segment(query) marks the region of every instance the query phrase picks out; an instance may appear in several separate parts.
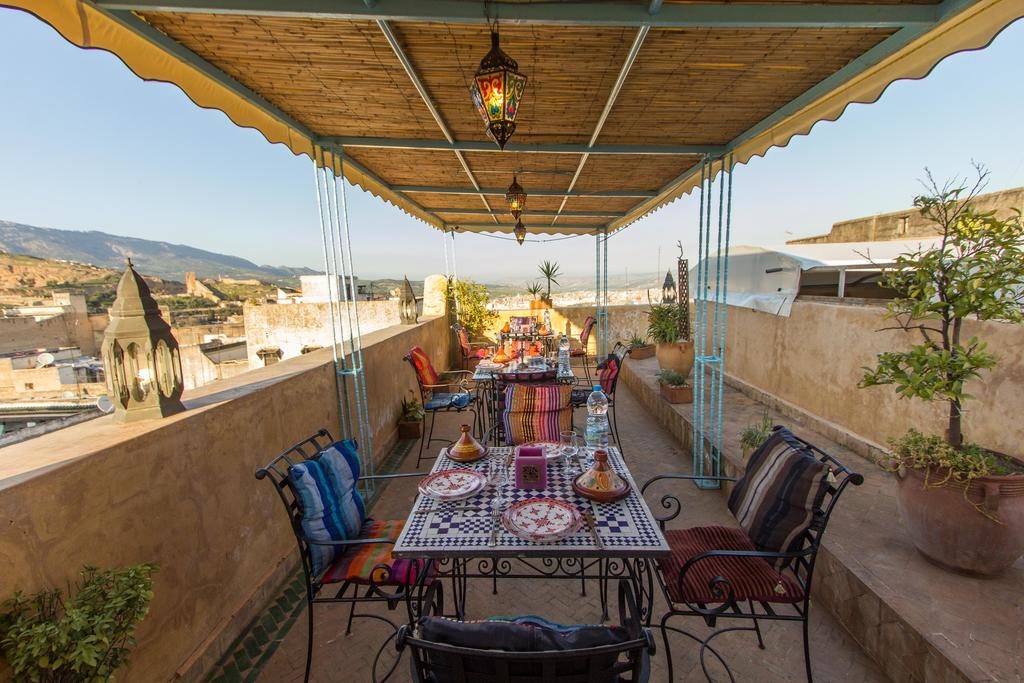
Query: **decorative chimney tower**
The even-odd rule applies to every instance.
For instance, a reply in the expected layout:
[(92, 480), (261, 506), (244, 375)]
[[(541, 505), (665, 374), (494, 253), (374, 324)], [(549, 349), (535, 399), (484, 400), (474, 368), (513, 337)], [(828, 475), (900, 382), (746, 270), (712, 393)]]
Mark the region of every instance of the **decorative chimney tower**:
[(183, 384), (178, 343), (172, 333), (170, 325), (163, 319), (158, 305), (144, 280), (134, 269), (129, 258), (126, 269), (119, 282), (115, 300), (110, 310), (110, 322), (105, 332), (102, 351), (109, 387), (112, 392), (116, 420), (126, 422), (165, 417), (185, 410), (181, 400)]

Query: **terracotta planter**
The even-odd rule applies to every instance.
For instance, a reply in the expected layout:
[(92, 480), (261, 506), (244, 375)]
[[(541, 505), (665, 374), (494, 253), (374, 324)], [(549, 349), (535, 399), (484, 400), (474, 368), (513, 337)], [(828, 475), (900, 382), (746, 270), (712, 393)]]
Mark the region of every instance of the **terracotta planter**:
[[(969, 501), (964, 499), (964, 486), (956, 484), (924, 488), (924, 471), (908, 470), (898, 475), (898, 505), (903, 522), (914, 545), (925, 557), (949, 569), (981, 576), (995, 576), (1010, 567), (1024, 552), (1024, 475), (997, 476), (974, 479), (967, 493)], [(978, 503), (1001, 523), (995, 522), (971, 504)], [(929, 481), (941, 480), (943, 475), (933, 473)]]
[(694, 343), (689, 341), (672, 343), (659, 343), (656, 347), (656, 354), (658, 359), (659, 367), (664, 370), (669, 369), (678, 372), (684, 376), (688, 376), (694, 365)]
[(423, 420), (413, 420), (411, 421), (398, 421), (398, 439), (417, 439), (422, 436)]
[(551, 308), (551, 302), (543, 299), (535, 299), (530, 301), (530, 310), (546, 309)]
[(664, 383), (660, 383), (660, 392), (662, 397), (671, 404), (684, 404), (693, 402), (693, 388), (690, 386), (671, 386)]
[(655, 355), (655, 346), (650, 344), (649, 345), (631, 347), (629, 354), (630, 357), (637, 360), (649, 359)]

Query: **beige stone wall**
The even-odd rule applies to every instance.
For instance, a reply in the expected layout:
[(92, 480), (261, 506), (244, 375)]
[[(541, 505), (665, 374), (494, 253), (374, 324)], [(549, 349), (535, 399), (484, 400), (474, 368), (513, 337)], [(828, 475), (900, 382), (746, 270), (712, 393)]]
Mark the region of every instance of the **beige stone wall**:
[[(616, 341), (627, 342), (634, 333), (638, 333), (642, 336), (646, 334), (648, 305), (624, 305), (608, 307), (609, 341), (609, 352)], [(593, 316), (596, 308), (592, 305), (560, 306), (550, 309), (552, 324), (558, 334), (564, 333), (577, 340), (587, 316)], [(521, 309), (519, 310), (498, 310), (498, 316), (485, 337), (496, 341), (499, 329), (513, 316), (531, 315), (543, 320), (543, 309)], [(589, 344), (590, 353), (596, 352), (596, 336), (592, 334)]]
[[(118, 677), (126, 681), (198, 680), (262, 606), (262, 600), (295, 565), (295, 548), (291, 530), (270, 484), (254, 480), (254, 471), (284, 449), (325, 425), (337, 432), (338, 406), (331, 350), (325, 349), (186, 394), (187, 412), (158, 421), (117, 425), (107, 416), (3, 449), (0, 465), (0, 600), (20, 590), (63, 587), (84, 563), (107, 567), (152, 561), (159, 565), (151, 612), (141, 626), (131, 668)], [(380, 454), (392, 440), (402, 391), (414, 384), (412, 374), (401, 361), (401, 351), (420, 343), (438, 362), (447, 352), (447, 331), (442, 318), (411, 327), (395, 328), (366, 335), (364, 356), (376, 450)]]
[[(882, 307), (796, 301), (789, 319), (733, 306), (728, 307), (725, 369), (728, 374), (852, 432), (866, 440), (882, 445), (890, 438), (901, 435), (911, 427), (940, 434), (945, 429), (946, 404), (897, 399), (891, 387), (856, 388), (865, 367), (871, 365), (879, 352), (904, 348), (916, 340), (914, 336), (900, 331), (877, 332), (891, 322), (882, 319)], [(1024, 404), (1024, 327), (969, 321), (965, 323), (964, 335), (976, 335), (987, 341), (991, 350), (1000, 358), (998, 367), (967, 386), (977, 400), (968, 403), (964, 427), (967, 438), (993, 450), (1023, 456), (1018, 427)]]
[(0, 353), (78, 346), (84, 355), (95, 355), (96, 348), (92, 325), (87, 314), (74, 312), (68, 309), (65, 313), (37, 322), (31, 317), (0, 318)]

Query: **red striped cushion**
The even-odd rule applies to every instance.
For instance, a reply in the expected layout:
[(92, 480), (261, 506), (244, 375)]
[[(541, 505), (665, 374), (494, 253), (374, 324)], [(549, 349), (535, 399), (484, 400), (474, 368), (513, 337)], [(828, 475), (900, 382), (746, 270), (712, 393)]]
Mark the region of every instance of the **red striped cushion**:
[(585, 320), (580, 335), (580, 343), (584, 350), (586, 349), (591, 332), (596, 323), (596, 319), (592, 316), (588, 316)]
[(679, 572), (688, 560), (709, 550), (755, 550), (754, 545), (741, 529), (716, 526), (667, 531), (665, 535), (672, 552), (671, 556), (658, 562), (673, 603), (716, 604), (725, 602), (725, 596), (714, 594), (710, 582), (716, 577), (726, 577), (730, 583), (721, 587), (727, 594), (730, 587), (737, 602), (748, 600), (772, 603), (794, 603), (803, 600), (803, 591), (793, 575), (787, 570), (780, 573), (765, 559), (745, 557), (713, 557), (698, 561), (687, 572), (683, 585), (679, 585)]
[[(373, 581), (380, 585), (409, 585), (417, 582), (423, 563), (419, 560), (394, 559), (391, 554), (392, 544), (378, 543), (351, 547), (327, 571), (322, 581), (323, 584), (336, 583), (346, 581), (359, 584), (367, 584)], [(386, 538), (396, 541), (404, 526), (404, 520), (368, 520), (358, 538)], [(390, 568), (390, 577), (380, 567), (385, 566)]]
[(568, 385), (545, 385), (511, 384), (506, 388), (505, 399), (505, 408), (502, 416), (507, 440), (514, 444), (536, 441), (559, 441), (561, 432), (571, 429), (572, 411), (570, 400), (572, 387)]
[(436, 385), (440, 383), (439, 376), (433, 367), (429, 357), (419, 346), (414, 346), (409, 353), (421, 383), (425, 385)]
[(615, 355), (610, 355), (607, 360), (602, 363), (599, 369), (599, 382), (605, 394), (611, 397), (614, 392), (616, 378), (620, 368), (620, 364), (618, 359)]

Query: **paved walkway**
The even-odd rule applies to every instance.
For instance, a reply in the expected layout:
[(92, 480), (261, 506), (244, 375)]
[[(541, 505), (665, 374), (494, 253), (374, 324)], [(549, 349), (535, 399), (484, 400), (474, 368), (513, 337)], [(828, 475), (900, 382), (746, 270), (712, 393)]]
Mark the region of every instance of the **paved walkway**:
[[(600, 613), (595, 581), (585, 597), (581, 597), (577, 581), (507, 580), (499, 583), (499, 595), (492, 595), (489, 581), (471, 581), (467, 603), (468, 619), (498, 614), (536, 613), (564, 623), (598, 622)], [(374, 620), (356, 620), (352, 636), (343, 635), (348, 606), (318, 606), (312, 681), (344, 683), (370, 681), (371, 662), (388, 633), (386, 626)], [(715, 644), (726, 657), (738, 681), (765, 683), (803, 680), (803, 663), (799, 625), (770, 623), (763, 627), (766, 650), (758, 650), (753, 633), (725, 634)], [(620, 383), (618, 415), (625, 457), (638, 483), (662, 471), (688, 472), (690, 455), (682, 452), (676, 440), (656, 422)], [(870, 682), (888, 680), (828, 614), (811, 606), (811, 646), (816, 680)], [(254, 671), (247, 679), (270, 683), (301, 681), (305, 663), (306, 619), (304, 608), (299, 608), (294, 622), (258, 675)], [(731, 522), (721, 494), (714, 492), (701, 492), (687, 484), (677, 490), (684, 502), (684, 513), (674, 524), (680, 526)], [(404, 518), (415, 495), (415, 479), (389, 485), (371, 512), (376, 518)], [(681, 637), (672, 639), (677, 681), (703, 681), (694, 644)], [(659, 652), (653, 659), (652, 682), (668, 681), (660, 635), (655, 634)], [(458, 416), (446, 416), (438, 419), (438, 433), (457, 436)], [(402, 661), (391, 681), (408, 681), (407, 661)], [(413, 471), (416, 444), (411, 458), (406, 455), (401, 471)], [(699, 620), (692, 620), (683, 626), (694, 632), (701, 632)], [(660, 596), (654, 610), (656, 618), (664, 609)], [(719, 671), (711, 670), (718, 680), (727, 680)], [(577, 414), (578, 426), (584, 413)], [(393, 656), (390, 646), (386, 656)]]

